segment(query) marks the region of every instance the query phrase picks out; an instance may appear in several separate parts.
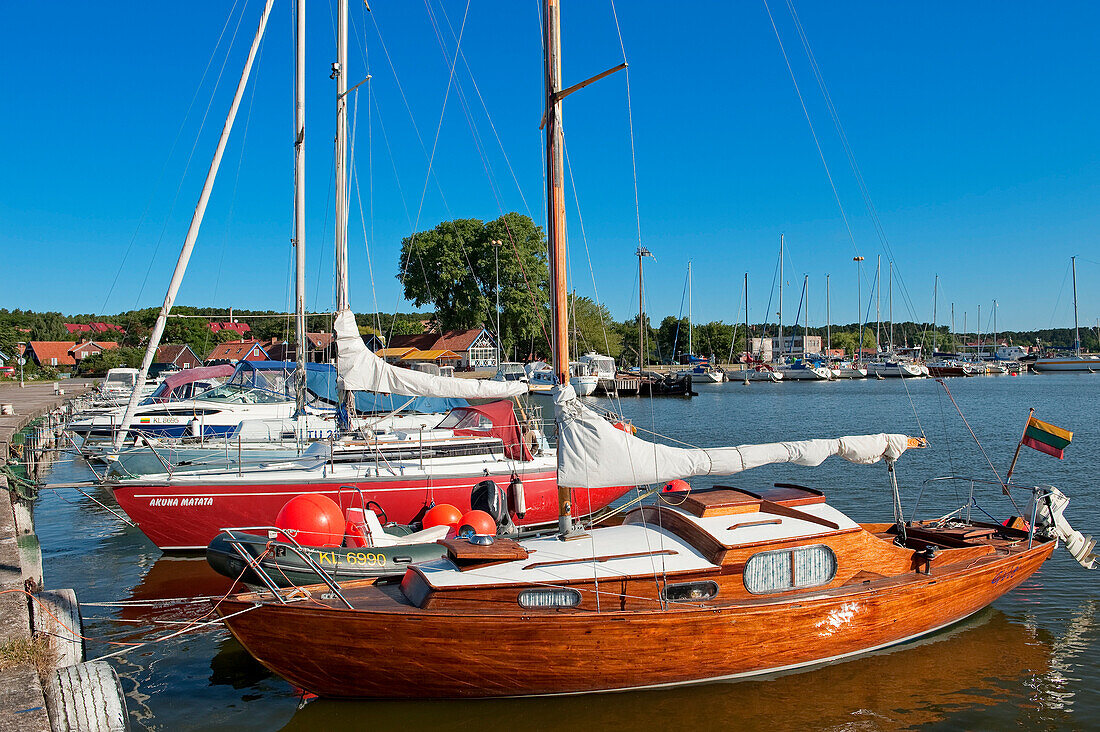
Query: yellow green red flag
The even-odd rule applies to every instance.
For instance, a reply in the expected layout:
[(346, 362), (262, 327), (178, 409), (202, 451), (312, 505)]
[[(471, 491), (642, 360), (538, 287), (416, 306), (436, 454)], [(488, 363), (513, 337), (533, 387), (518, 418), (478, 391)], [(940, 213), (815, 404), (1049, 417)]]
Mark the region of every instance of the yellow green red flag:
[(1064, 448), (1070, 444), (1073, 434), (1072, 432), (1031, 417), (1028, 421), (1023, 438), (1022, 444), (1055, 457), (1062, 459)]

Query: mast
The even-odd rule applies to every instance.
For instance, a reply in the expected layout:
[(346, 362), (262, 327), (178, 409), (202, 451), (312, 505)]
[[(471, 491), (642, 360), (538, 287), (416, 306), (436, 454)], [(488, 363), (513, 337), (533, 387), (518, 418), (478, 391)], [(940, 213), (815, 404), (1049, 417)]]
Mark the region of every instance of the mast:
[(336, 95), (335, 184), (335, 258), (336, 280), (336, 310), (341, 311), (349, 308), (347, 257), (347, 226), (348, 204), (346, 164), (347, 160), (347, 102), (348, 32), (348, 0), (339, 0), (337, 18), (337, 61), (332, 64), (332, 77), (337, 83)]
[(802, 336), (802, 356), (804, 360), (808, 353), (807, 339), (808, 337), (808, 331), (809, 285), (809, 279), (808, 274), (804, 276), (804, 289), (805, 301), (804, 324)]
[(936, 351), (936, 324), (937, 316), (938, 294), (938, 273), (935, 277), (934, 286), (934, 301), (933, 312), (932, 335), (932, 355), (934, 358)]
[(950, 332), (952, 344), (952, 352), (957, 354), (957, 346), (955, 336), (955, 311), (954, 304), (952, 301), (951, 306), (951, 323)]
[(876, 265), (875, 291), (876, 297), (876, 353), (881, 353), (881, 315), (880, 311), (881, 297), (880, 277), (881, 271), (881, 255), (878, 255)]
[(274, 0), (267, 0), (231, 105), (228, 113), (183, 245), (161, 309), (151, 332), (137, 381), (126, 408), (119, 430), (114, 439), (114, 448), (121, 448), (131, 423), (166, 324), (167, 317), (170, 312), (187, 267), (205, 212), (214, 183), (252, 67), (262, 39)]
[(888, 302), (889, 338), (889, 348), (892, 354), (894, 350), (893, 334), (894, 330), (894, 323), (892, 313), (892, 260), (888, 264)]
[[(558, 0), (545, 0), (544, 21), (546, 25), (544, 41), (546, 113), (545, 117), (549, 261), (553, 336), (552, 342), (553, 350), (552, 366), (558, 385), (568, 385), (568, 356), (566, 292), (565, 229), (565, 213), (560, 90), (561, 84), (560, 10)], [(570, 488), (558, 485), (559, 531), (563, 538), (573, 533)], [(641, 368), (644, 337), (642, 313), (640, 309), (639, 322), (640, 343), (639, 356)], [(639, 296), (642, 303), (641, 255), (639, 250)]]
[(688, 320), (688, 354), (689, 358), (694, 354), (693, 347), (692, 330), (692, 264), (690, 259), (688, 265), (688, 303), (689, 307)]
[(977, 309), (976, 341), (977, 345), (977, 357), (980, 362), (982, 359), (981, 334), (980, 304), (978, 304)]
[(297, 26), (296, 32), (295, 123), (295, 169), (294, 242), (296, 262), (295, 317), (297, 367), (296, 394), (296, 415), (301, 415), (305, 410), (306, 348), (305, 285), (305, 146), (305, 0), (297, 0), (296, 16)]
[(1080, 359), (1080, 342), (1078, 318), (1078, 307), (1076, 281), (1075, 256), (1071, 256), (1072, 281), (1073, 285), (1075, 336), (1074, 344), (1076, 357)]
[(751, 343), (749, 327), (748, 300), (748, 272), (746, 272), (744, 279), (745, 305), (745, 323), (746, 329), (745, 334), (746, 341), (745, 348), (745, 352), (751, 356)]
[(827, 272), (826, 277), (826, 315), (827, 345), (826, 352), (831, 351), (831, 314), (830, 291), (830, 276)]
[(856, 364), (862, 361), (863, 351), (863, 339), (862, 337), (863, 331), (861, 293), (861, 279), (860, 264), (864, 261), (864, 257), (857, 256), (852, 258), (857, 266), (857, 342)]
[(646, 369), (646, 287), (641, 278), (641, 257), (646, 256), (652, 256), (645, 247), (639, 247), (637, 252), (638, 258), (638, 373), (640, 374), (642, 369)]
[(998, 348), (997, 340), (997, 302), (994, 298), (993, 303), (993, 342), (991, 348), (992, 359), (997, 361), (996, 352)]
[(779, 299), (778, 322), (778, 335), (780, 358), (784, 353), (785, 345), (783, 335), (783, 291), (784, 241), (784, 236), (781, 232), (780, 264), (779, 273), (780, 273), (779, 282)]

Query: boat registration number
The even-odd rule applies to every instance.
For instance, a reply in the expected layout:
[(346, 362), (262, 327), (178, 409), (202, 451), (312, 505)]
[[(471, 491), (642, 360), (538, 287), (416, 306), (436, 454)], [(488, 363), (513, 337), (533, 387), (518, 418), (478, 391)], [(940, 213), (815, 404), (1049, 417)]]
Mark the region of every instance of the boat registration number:
[(350, 552), (345, 555), (340, 555), (333, 552), (318, 552), (318, 561), (322, 564), (327, 563), (335, 566), (339, 564), (342, 557), (344, 562), (351, 565), (357, 564), (361, 565), (376, 566), (386, 564), (387, 559), (386, 555), (382, 554), (359, 552)]

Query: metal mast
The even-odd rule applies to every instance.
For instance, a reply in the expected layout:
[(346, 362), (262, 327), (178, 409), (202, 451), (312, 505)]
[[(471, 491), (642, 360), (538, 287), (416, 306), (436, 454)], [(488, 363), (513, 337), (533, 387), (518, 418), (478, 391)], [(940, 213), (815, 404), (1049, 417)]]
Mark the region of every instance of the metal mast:
[(827, 348), (827, 352), (831, 350), (831, 314), (830, 291), (830, 275), (826, 273), (826, 312)]
[(932, 355), (934, 358), (936, 351), (936, 324), (937, 316), (938, 294), (938, 273), (935, 277), (934, 286), (934, 302), (933, 311), (932, 334)]
[(993, 342), (991, 348), (991, 353), (993, 360), (997, 360), (996, 353), (998, 347), (997, 340), (997, 302), (994, 298), (993, 303)]
[(878, 254), (876, 264), (875, 292), (876, 296), (876, 353), (881, 353), (881, 315), (880, 311), (881, 297), (880, 277), (881, 271), (881, 255)]
[(785, 348), (783, 333), (783, 293), (784, 239), (784, 235), (781, 234), (780, 262), (779, 293), (778, 328), (779, 351), (782, 358)]
[(893, 340), (894, 324), (892, 313), (892, 260), (888, 264), (888, 302), (889, 336), (889, 346), (891, 353), (894, 351), (894, 342)]
[(254, 61), (259, 49), (274, 0), (267, 0), (231, 105), (226, 119), (198, 201), (167, 292), (159, 314), (151, 332), (137, 382), (131, 395), (118, 432), (114, 440), (114, 448), (121, 448), (131, 423), (150, 369), (166, 325), (166, 321), (179, 289), (198, 235), (212, 189)]
[(804, 289), (805, 301), (804, 324), (802, 336), (802, 356), (805, 360), (808, 352), (807, 342), (808, 334), (808, 329), (809, 287), (809, 279), (808, 274), (804, 276)]
[(858, 364), (862, 359), (863, 353), (863, 340), (862, 336), (863, 332), (862, 306), (861, 299), (861, 279), (860, 264), (864, 261), (864, 257), (857, 256), (852, 258), (857, 266), (857, 332), (858, 330), (857, 339), (858, 339), (856, 361)]
[(746, 354), (750, 354), (751, 359), (751, 343), (749, 325), (748, 302), (748, 274), (746, 271), (744, 280), (745, 302), (745, 324), (746, 328), (745, 335), (746, 340), (745, 349)]
[(1073, 285), (1074, 307), (1075, 339), (1075, 353), (1076, 357), (1080, 358), (1080, 343), (1078, 319), (1078, 307), (1076, 281), (1075, 256), (1071, 256), (1072, 281)]
[(305, 411), (306, 347), (305, 287), (305, 159), (305, 0), (297, 0), (296, 16), (297, 26), (296, 32), (295, 123), (295, 194), (294, 217), (294, 241), (296, 264), (295, 312), (296, 348), (297, 365), (296, 414), (300, 415)]
[(981, 333), (980, 303), (977, 307), (977, 320), (976, 333), (977, 353), (977, 357), (980, 362), (982, 359)]
[(347, 227), (348, 205), (347, 182), (347, 107), (348, 5), (347, 0), (339, 0), (337, 18), (337, 61), (332, 64), (332, 77), (337, 83), (336, 95), (335, 184), (335, 257), (336, 279), (336, 308), (338, 312), (349, 308), (347, 257)]
[(689, 259), (687, 276), (688, 278), (688, 303), (689, 307), (688, 320), (688, 357), (694, 354), (693, 348), (692, 329), (692, 263)]

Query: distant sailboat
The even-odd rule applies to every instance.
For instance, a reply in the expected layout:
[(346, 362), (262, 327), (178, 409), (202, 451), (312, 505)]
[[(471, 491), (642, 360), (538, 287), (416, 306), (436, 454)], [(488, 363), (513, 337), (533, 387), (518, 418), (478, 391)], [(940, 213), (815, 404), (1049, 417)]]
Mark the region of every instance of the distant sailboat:
[(1075, 262), (1075, 255), (1071, 260), (1074, 307), (1074, 357), (1051, 356), (1038, 358), (1033, 365), (1033, 369), (1038, 372), (1058, 372), (1065, 371), (1094, 373), (1100, 370), (1100, 357), (1089, 354), (1082, 354), (1078, 320), (1078, 311)]

